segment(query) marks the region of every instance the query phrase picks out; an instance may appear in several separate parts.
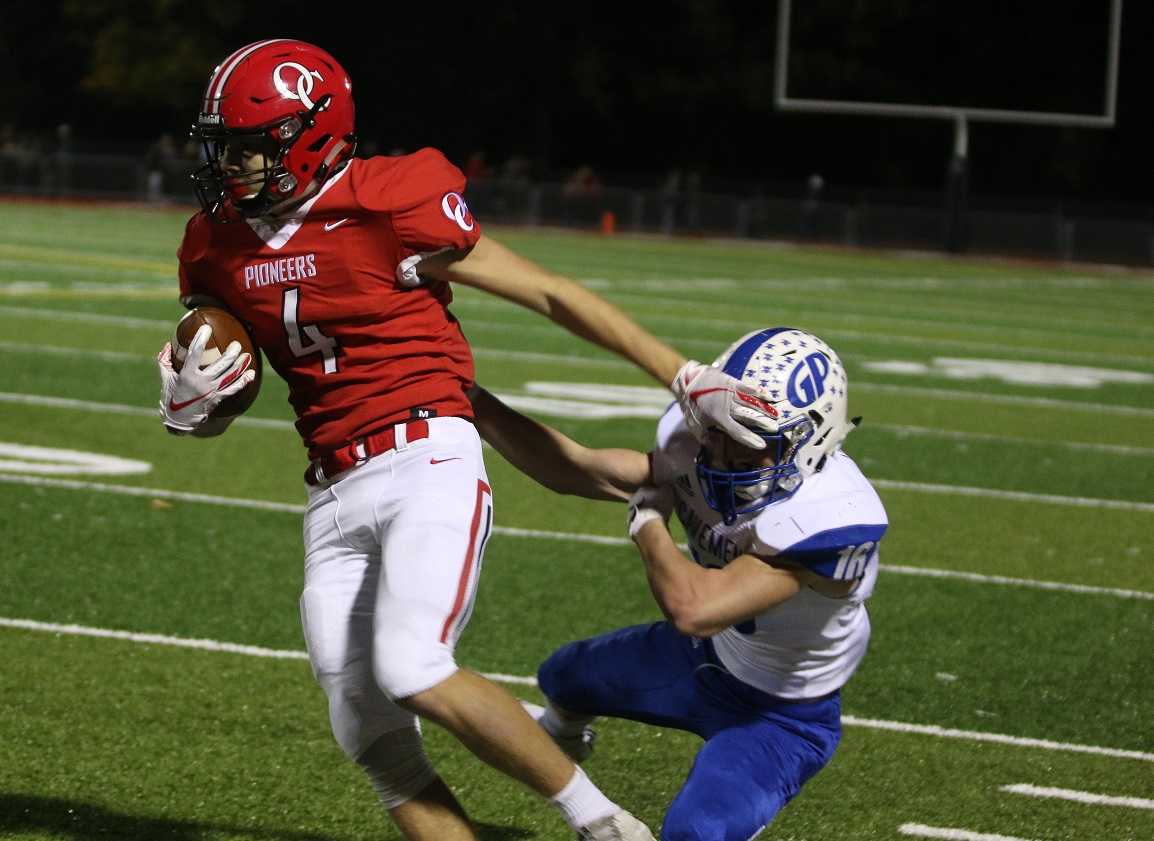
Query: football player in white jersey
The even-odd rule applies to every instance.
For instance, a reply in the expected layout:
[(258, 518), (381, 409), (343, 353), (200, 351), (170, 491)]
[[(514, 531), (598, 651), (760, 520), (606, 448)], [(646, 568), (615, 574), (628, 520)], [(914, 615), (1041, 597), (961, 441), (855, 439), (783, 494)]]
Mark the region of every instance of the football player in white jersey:
[[(592, 450), (519, 414), (479, 388), (473, 396), (480, 432), (513, 464), (553, 490), (596, 498), (631, 500), (628, 527), (640, 553), (651, 590), (667, 620), (628, 628), (562, 646), (539, 668), (538, 679), (549, 706), (532, 709), (539, 722), (570, 755), (581, 760), (591, 749), (590, 723), (595, 716), (615, 716), (694, 732), (705, 740), (686, 781), (666, 813), (662, 841), (747, 841), (758, 834), (811, 776), (828, 763), (840, 738), (840, 691), (864, 656), (871, 630), (865, 606), (877, 576), (879, 543), (887, 527), (887, 515), (876, 492), (840, 445), (856, 424), (847, 417), (846, 375), (838, 356), (818, 337), (789, 327), (750, 332), (727, 349), (714, 365), (752, 387), (772, 408), (778, 427), (762, 449), (750, 449), (713, 430), (696, 440), (675, 403), (659, 422), (655, 449), (647, 455), (629, 450)], [(680, 549), (665, 523), (674, 509), (685, 530), (691, 557)]]

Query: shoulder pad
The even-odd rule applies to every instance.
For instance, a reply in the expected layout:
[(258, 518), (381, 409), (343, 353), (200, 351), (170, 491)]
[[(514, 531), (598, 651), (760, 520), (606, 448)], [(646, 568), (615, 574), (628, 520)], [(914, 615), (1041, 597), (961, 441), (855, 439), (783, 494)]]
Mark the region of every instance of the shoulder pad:
[(448, 161), (439, 150), (429, 147), (411, 154), (397, 157), (376, 157), (365, 160), (351, 172), (353, 190), (359, 204), (367, 210), (388, 212), (403, 211), (433, 200), (440, 202), (443, 195), (452, 192), (461, 193), (465, 187), (465, 177), (459, 169)]
[(789, 547), (782, 554), (822, 577), (835, 580), (851, 580), (862, 577), (866, 573), (869, 562), (876, 556), (878, 544), (887, 529), (887, 524), (864, 524), (833, 529), (810, 536)]
[(839, 453), (822, 472), (809, 477), (794, 496), (766, 508), (757, 515), (752, 552), (768, 556), (784, 555), (824, 577), (841, 579), (861, 577), (888, 525), (888, 517), (877, 493), (848, 457)]

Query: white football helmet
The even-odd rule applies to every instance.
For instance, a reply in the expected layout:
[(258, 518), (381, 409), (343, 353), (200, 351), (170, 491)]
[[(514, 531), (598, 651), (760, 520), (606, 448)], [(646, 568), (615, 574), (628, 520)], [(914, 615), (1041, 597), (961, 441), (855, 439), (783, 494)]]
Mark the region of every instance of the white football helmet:
[(807, 477), (821, 470), (828, 456), (837, 450), (857, 423), (847, 419), (847, 374), (838, 356), (822, 339), (798, 329), (780, 327), (748, 333), (729, 347), (713, 364), (752, 388), (776, 411), (777, 433), (759, 433), (766, 441), (765, 452), (775, 457), (774, 465), (736, 470), (718, 466), (707, 444), (702, 447), (697, 460), (697, 472), (707, 504), (722, 514), (727, 525), (739, 515), (755, 511), (793, 495)]

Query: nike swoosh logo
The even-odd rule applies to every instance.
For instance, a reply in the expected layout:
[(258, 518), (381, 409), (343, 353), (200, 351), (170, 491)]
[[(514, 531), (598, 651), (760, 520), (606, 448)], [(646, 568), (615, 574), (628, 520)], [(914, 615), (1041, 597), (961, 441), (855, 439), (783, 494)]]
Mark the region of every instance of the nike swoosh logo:
[(179, 411), (200, 401), (208, 397), (216, 391), (226, 387), (234, 381), (238, 377), (248, 370), (251, 364), (251, 356), (249, 361), (241, 368), (224, 378), (217, 388), (186, 401), (177, 402), (170, 399), (168, 408), (172, 411)]
[(200, 401), (206, 398), (214, 392), (210, 391), (186, 401), (177, 402), (170, 399), (168, 408), (172, 411), (179, 411)]
[(328, 232), (333, 230), (351, 220), (348, 218), (343, 218), (334, 222), (326, 223), (324, 225), (324, 231)]
[(439, 464), (450, 461), (457, 460), (462, 460), (461, 457), (452, 457), (443, 459), (431, 458), (429, 463), (433, 465)]

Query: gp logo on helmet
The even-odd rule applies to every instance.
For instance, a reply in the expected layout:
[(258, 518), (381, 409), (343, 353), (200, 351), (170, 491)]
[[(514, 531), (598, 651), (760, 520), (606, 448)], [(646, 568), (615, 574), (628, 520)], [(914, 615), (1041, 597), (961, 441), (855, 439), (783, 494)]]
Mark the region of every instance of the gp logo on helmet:
[(790, 375), (787, 385), (787, 395), (791, 403), (799, 407), (805, 407), (816, 401), (825, 391), (824, 384), (830, 372), (830, 362), (822, 352), (814, 352), (794, 368)]
[[(319, 81), (325, 81), (318, 71), (308, 69), (296, 62), (285, 62), (277, 66), (274, 70), (272, 76), (274, 86), (280, 95), (287, 99), (300, 100), (309, 110), (315, 106), (310, 97), (314, 84), (314, 78)], [(289, 83), (293, 78), (295, 73), (295, 86), (291, 88)], [(286, 70), (290, 72), (286, 81), (285, 74)]]

